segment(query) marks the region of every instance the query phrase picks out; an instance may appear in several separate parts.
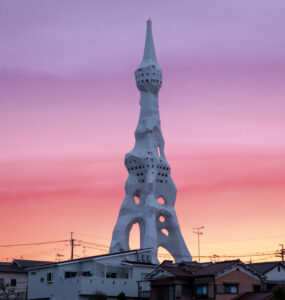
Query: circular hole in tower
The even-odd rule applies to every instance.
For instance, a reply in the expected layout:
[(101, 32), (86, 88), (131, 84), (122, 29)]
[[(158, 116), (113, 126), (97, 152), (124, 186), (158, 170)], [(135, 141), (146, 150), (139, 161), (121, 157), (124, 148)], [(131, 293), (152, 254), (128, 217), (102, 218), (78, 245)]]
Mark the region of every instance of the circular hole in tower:
[(163, 197), (158, 197), (157, 200), (159, 204), (164, 205), (165, 205), (165, 201)]
[(161, 232), (166, 236), (169, 236), (169, 233), (167, 229), (163, 228), (162, 230), (161, 228)]
[(140, 204), (140, 200), (138, 196), (136, 195), (135, 194), (134, 199), (135, 204), (139, 205)]
[(161, 223), (165, 222), (165, 217), (163, 216), (159, 216), (159, 220)]

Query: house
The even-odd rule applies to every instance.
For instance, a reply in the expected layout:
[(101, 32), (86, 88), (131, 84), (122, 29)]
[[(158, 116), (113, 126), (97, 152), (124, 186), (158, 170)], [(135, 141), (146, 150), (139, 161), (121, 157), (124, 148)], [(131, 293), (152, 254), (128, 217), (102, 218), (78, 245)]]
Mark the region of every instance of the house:
[(278, 262), (274, 261), (276, 262), (269, 262), (257, 263), (249, 264), (249, 266), (258, 272), (266, 276), (266, 279), (264, 283), (265, 285), (265, 289), (269, 291), (271, 291), (274, 286), (279, 285), (285, 285), (285, 266), (282, 262)]
[(181, 300), (206, 298), (207, 299), (228, 300), (233, 299), (248, 292), (254, 292), (260, 290), (265, 276), (248, 266), (239, 260), (228, 261), (213, 263), (202, 264), (194, 263), (183, 263), (178, 265), (162, 264), (151, 273), (147, 278), (151, 283), (151, 300), (170, 300), (179, 299)]
[(32, 300), (39, 299), (75, 300), (88, 299), (97, 294), (103, 294), (107, 295), (107, 299), (114, 299), (122, 292), (126, 295), (127, 299), (138, 299), (139, 296), (148, 296), (150, 292), (150, 283), (142, 280), (158, 266), (151, 262), (151, 254), (152, 248), (144, 249), (120, 252), (71, 260), (53, 263), (28, 269), (28, 283), (29, 287), (28, 292), (28, 299)]
[(11, 262), (0, 262), (0, 297), (5, 299), (9, 294), (12, 298), (16, 296), (19, 297), (16, 299), (27, 299), (28, 274), (25, 267), (31, 267), (42, 264), (47, 263), (42, 261), (26, 260), (20, 260), (16, 259)]

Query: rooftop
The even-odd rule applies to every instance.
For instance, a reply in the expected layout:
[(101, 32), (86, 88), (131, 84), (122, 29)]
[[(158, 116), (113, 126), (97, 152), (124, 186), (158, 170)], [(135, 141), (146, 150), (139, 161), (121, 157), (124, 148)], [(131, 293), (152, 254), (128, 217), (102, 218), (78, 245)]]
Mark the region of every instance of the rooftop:
[(272, 297), (272, 293), (268, 292), (249, 292), (235, 299), (236, 300), (266, 300), (271, 298)]
[[(114, 256), (131, 254), (135, 253), (146, 252), (151, 250), (153, 248), (149, 248), (145, 249), (138, 249), (126, 251), (116, 252), (99, 255), (85, 257), (71, 260), (67, 260), (58, 262), (49, 262), (41, 265), (37, 265), (37, 269), (39, 267), (43, 268), (50, 267), (54, 265), (59, 265), (63, 264), (74, 263), (84, 261), (99, 259), (107, 257), (111, 257)], [(36, 267), (32, 267), (28, 269), (32, 269)], [(144, 264), (147, 264), (147, 262), (144, 262)], [(132, 263), (134, 263), (133, 260)]]
[(276, 261), (274, 262), (270, 262), (256, 263), (248, 264), (249, 266), (260, 273), (264, 274), (266, 273), (273, 268), (278, 265), (280, 265), (285, 268), (285, 266), (280, 262)]

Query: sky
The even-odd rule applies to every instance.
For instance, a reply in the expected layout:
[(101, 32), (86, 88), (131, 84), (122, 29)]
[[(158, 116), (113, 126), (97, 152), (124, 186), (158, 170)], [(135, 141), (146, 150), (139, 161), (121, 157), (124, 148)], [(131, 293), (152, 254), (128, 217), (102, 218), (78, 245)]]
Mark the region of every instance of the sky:
[[(8, 0), (0, 3), (0, 260), (4, 261), (16, 258), (55, 260), (70, 258), (69, 232), (73, 232), (76, 240), (75, 257), (94, 255), (108, 251), (112, 233), (124, 195), (124, 184), (128, 175), (124, 165), (124, 156), (134, 145), (134, 131), (138, 122), (140, 94), (135, 85), (134, 72), (142, 60), (147, 19), (151, 17), (157, 58), (163, 72), (163, 83), (159, 96), (160, 115), (167, 159), (172, 169), (172, 176), (178, 190), (175, 208), (184, 238), (193, 258), (197, 259), (197, 237), (192, 228), (204, 226), (201, 242), (201, 261), (208, 261), (215, 254), (220, 260), (237, 256), (246, 261), (276, 260), (275, 253), (285, 241), (284, 225), (285, 195), (285, 54), (284, 21), (285, 5), (284, 0), (220, 0), (140, 1), (126, 0), (84, 1), (30, 0), (22, 1)], [(135, 225), (130, 236), (131, 249), (139, 247), (138, 229)], [(7, 247), (9, 245), (51, 242), (58, 243)], [(160, 259), (168, 255), (160, 249)]]

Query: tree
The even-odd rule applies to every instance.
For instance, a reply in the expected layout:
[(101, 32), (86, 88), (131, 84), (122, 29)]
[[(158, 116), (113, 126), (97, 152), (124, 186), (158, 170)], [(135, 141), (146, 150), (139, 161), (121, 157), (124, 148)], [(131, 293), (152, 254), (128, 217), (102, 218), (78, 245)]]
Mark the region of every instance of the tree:
[(99, 292), (97, 292), (93, 295), (90, 297), (89, 296), (89, 300), (105, 300), (107, 299), (107, 295), (103, 293), (98, 291)]
[(122, 292), (118, 294), (117, 299), (118, 300), (125, 300), (126, 298), (125, 294), (126, 293)]
[(285, 286), (278, 285), (280, 286), (275, 286), (272, 290), (273, 296), (272, 300), (284, 300), (285, 298)]
[(11, 299), (15, 300), (19, 299), (19, 293), (16, 293), (13, 287), (12, 287), (8, 284), (1, 284), (0, 287), (0, 299), (3, 300), (13, 300)]

